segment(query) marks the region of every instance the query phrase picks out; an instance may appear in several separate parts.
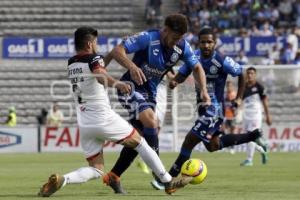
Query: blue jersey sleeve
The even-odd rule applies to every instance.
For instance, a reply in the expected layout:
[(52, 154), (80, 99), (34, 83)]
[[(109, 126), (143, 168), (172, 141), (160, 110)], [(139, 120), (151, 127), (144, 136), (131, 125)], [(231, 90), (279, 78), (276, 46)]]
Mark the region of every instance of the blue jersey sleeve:
[(133, 53), (144, 49), (148, 47), (150, 42), (150, 36), (148, 32), (141, 32), (139, 33), (124, 39), (122, 42), (122, 46), (123, 45), (125, 49), (127, 54)]
[(241, 75), (243, 71), (243, 69), (242, 65), (241, 65), (236, 62), (230, 57), (226, 56), (223, 62), (223, 68), (225, 72), (233, 76), (233, 77)]
[(192, 49), (188, 42), (185, 41), (185, 45), (184, 50), (183, 59), (182, 59), (184, 62), (186, 66), (187, 67), (191, 69), (191, 71), (198, 62), (199, 64), (199, 62)]
[(190, 75), (192, 71), (192, 69), (186, 66), (188, 65), (185, 64), (183, 65), (179, 68), (178, 74), (179, 72), (182, 76), (186, 77)]

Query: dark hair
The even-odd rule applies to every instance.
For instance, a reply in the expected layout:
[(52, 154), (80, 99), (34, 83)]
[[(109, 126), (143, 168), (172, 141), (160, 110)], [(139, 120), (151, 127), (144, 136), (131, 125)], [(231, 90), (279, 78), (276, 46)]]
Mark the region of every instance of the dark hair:
[(182, 35), (186, 33), (188, 28), (188, 23), (187, 19), (184, 15), (177, 13), (169, 15), (168, 15), (165, 20), (165, 21), (164, 25), (171, 29), (173, 32), (178, 33), (181, 35)]
[(216, 38), (216, 36), (212, 28), (208, 26), (204, 26), (206, 27), (201, 28), (198, 34), (198, 38), (200, 41), (200, 37), (203, 35), (213, 35), (214, 41)]
[(256, 68), (252, 67), (249, 67), (249, 69), (248, 67), (246, 71), (250, 71), (253, 70), (256, 74)]
[(74, 42), (76, 51), (78, 51), (84, 49), (85, 47), (86, 42), (89, 41), (93, 40), (94, 38), (98, 36), (98, 31), (95, 29), (91, 27), (85, 26), (81, 27), (80, 27), (75, 31), (74, 36)]

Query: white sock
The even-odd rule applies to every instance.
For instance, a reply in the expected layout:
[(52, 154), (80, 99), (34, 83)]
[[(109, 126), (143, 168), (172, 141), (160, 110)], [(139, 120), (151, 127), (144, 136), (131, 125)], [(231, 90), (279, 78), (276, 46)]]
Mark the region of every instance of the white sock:
[(252, 142), (249, 142), (248, 144), (247, 153), (247, 160), (252, 161), (254, 156), (256, 143)]
[(168, 182), (170, 182), (172, 178), (171, 176), (166, 170), (160, 159), (153, 149), (148, 145), (144, 138), (141, 138), (140, 144), (134, 149), (139, 153), (139, 154), (144, 161), (151, 169), (156, 175), (156, 176), (160, 178), (160, 179), (163, 183)]
[(66, 184), (83, 183), (89, 181), (89, 180), (99, 178), (103, 173), (102, 171), (93, 167), (83, 167), (71, 172), (64, 175), (65, 181), (63, 185), (64, 187)]

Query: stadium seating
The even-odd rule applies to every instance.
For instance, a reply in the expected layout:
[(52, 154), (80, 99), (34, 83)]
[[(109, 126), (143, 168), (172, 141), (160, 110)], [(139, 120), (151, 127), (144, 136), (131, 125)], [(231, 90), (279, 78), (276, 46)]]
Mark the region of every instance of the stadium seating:
[[(5, 36), (70, 36), (77, 27), (81, 25), (90, 25), (98, 29), (102, 35), (113, 36), (119, 36), (131, 34), (133, 31), (133, 21), (134, 1), (128, 0), (48, 0), (2, 0), (0, 10), (0, 35)], [(1, 60), (0, 65), (0, 121), (4, 121), (10, 106), (15, 106), (17, 111), (18, 119), (18, 124), (35, 125), (37, 124), (36, 116), (40, 114), (40, 110), (43, 108), (49, 109), (54, 100), (60, 104), (62, 110), (67, 118), (64, 124), (76, 124), (75, 108), (71, 105), (73, 100), (70, 94), (70, 86), (64, 82), (67, 81), (66, 60)], [(300, 94), (289, 90), (287, 84), (284, 88), (281, 83), (275, 83), (276, 91), (270, 97), (270, 110), (275, 123), (282, 122), (300, 122)], [(125, 117), (128, 113), (122, 109), (115, 96), (110, 96), (112, 107)], [(118, 78), (124, 70), (118, 65), (115, 64), (108, 69), (111, 75)], [(189, 114), (190, 110), (184, 108), (178, 112), (184, 114)], [(171, 124), (171, 116), (169, 112), (165, 123)], [(54, 85), (53, 90), (51, 90), (53, 83), (58, 83)], [(110, 95), (114, 90), (109, 90)], [(187, 96), (181, 95), (184, 99)], [(51, 91), (55, 94), (51, 96)]]
[(17, 0), (7, 1), (1, 1), (0, 16), (0, 35), (8, 35), (21, 36), (19, 35), (41, 36), (70, 35), (80, 25), (90, 25), (98, 29), (102, 35), (117, 36), (127, 35), (132, 33), (132, 1), (128, 0), (88, 0), (82, 1), (76, 0), (72, 1), (68, 0), (59, 1), (43, 0), (25, 0), (21, 1)]
[[(17, 111), (18, 119), (18, 124), (34, 125), (37, 123), (36, 116), (39, 115), (41, 109), (44, 108), (49, 109), (54, 100), (59, 103), (62, 110), (67, 118), (64, 123), (73, 125), (76, 124), (76, 120), (75, 109), (72, 102), (74, 100), (70, 94), (70, 88), (67, 82), (66, 62), (64, 60), (56, 61), (52, 60), (26, 61), (19, 60), (15, 61), (6, 60), (1, 61), (0, 74), (0, 115), (1, 121), (4, 121), (7, 114), (8, 113), (7, 108), (11, 106), (15, 106)], [(275, 123), (283, 122), (300, 122), (300, 93), (287, 90), (281, 83), (279, 88), (275, 82), (276, 91), (270, 95), (270, 110)], [(110, 98), (113, 108), (125, 118), (127, 114), (118, 103), (115, 95), (111, 95)], [(123, 68), (113, 63), (108, 69), (110, 73), (117, 78), (124, 72)], [(188, 112), (184, 106), (179, 112), (182, 114)], [(171, 117), (167, 117), (167, 123), (170, 124)], [(54, 95), (51, 95), (51, 85), (52, 85)], [(113, 90), (109, 90), (109, 94), (112, 94)]]
[[(29, 61), (19, 60), (15, 61), (5, 60), (0, 63), (0, 112), (0, 120), (4, 122), (8, 112), (8, 108), (11, 106), (15, 106), (17, 111), (18, 120), (18, 124), (35, 125), (38, 123), (36, 118), (40, 113), (42, 108), (49, 109), (54, 101), (57, 101), (66, 118), (64, 122), (65, 124), (74, 125), (76, 124), (76, 117), (75, 108), (73, 104), (73, 98), (70, 91), (70, 85), (68, 85), (66, 66), (65, 60), (53, 61), (46, 60), (32, 61), (34, 60)], [(111, 96), (112, 106), (118, 110), (123, 116), (127, 115), (121, 107), (117, 100), (116, 96)], [(125, 71), (120, 67), (109, 67), (110, 73), (117, 78)], [(114, 90), (110, 89), (109, 91), (110, 95)], [(51, 94), (51, 86), (53, 90)]]

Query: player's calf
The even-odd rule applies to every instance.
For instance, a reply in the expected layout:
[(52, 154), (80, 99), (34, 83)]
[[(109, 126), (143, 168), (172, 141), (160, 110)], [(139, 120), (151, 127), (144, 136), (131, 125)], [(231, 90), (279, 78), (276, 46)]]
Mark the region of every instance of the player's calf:
[(256, 129), (252, 131), (242, 134), (227, 134), (223, 136), (220, 137), (220, 145), (219, 149), (224, 149), (222, 148), (228, 147), (233, 145), (237, 145), (250, 142), (252, 141), (256, 141), (260, 136), (261, 138), (262, 133), (260, 129)]

